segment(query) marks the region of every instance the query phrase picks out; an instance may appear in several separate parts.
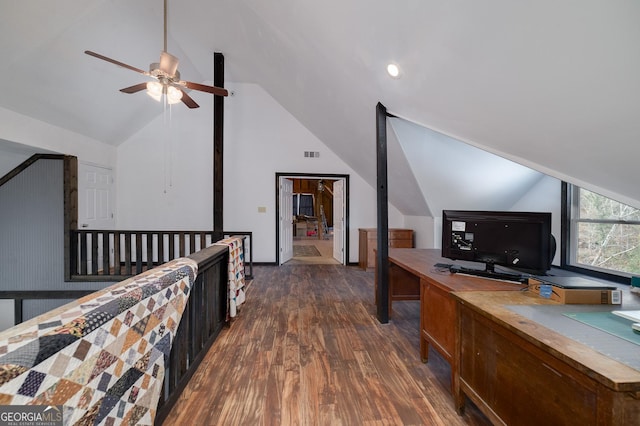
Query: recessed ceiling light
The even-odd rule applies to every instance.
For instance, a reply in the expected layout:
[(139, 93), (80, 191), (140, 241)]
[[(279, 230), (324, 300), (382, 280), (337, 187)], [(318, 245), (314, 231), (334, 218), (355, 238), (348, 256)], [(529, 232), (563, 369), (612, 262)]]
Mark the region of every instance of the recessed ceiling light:
[(400, 70), (397, 64), (393, 63), (389, 63), (387, 66), (387, 71), (390, 76), (394, 78), (398, 78), (400, 74)]

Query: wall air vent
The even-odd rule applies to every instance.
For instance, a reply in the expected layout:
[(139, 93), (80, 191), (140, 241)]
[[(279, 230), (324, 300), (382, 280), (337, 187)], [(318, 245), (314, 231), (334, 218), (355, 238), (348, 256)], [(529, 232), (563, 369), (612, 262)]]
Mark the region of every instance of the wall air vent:
[(318, 158), (319, 156), (319, 152), (315, 151), (304, 151), (304, 157), (307, 158)]

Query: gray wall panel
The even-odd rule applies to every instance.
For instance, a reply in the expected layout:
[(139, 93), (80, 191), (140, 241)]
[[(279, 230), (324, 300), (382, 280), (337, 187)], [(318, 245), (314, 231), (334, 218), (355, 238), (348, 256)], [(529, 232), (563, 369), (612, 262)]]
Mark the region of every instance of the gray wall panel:
[[(63, 160), (41, 159), (8, 182), (0, 187), (0, 290), (63, 290), (67, 289), (82, 290), (88, 289), (93, 290), (104, 288), (112, 283), (72, 283), (64, 281), (64, 213)], [(28, 303), (29, 310), (25, 309), (25, 320), (62, 304), (63, 301), (33, 301)]]

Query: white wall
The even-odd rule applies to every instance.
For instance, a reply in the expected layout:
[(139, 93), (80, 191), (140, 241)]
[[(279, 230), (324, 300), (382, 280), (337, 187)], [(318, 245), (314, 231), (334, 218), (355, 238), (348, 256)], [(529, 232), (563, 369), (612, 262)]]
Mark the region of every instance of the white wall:
[[(176, 104), (165, 116), (160, 109), (159, 117), (118, 147), (112, 146), (5, 109), (0, 108), (0, 138), (44, 151), (76, 156), (81, 161), (114, 169), (116, 177), (116, 227), (120, 229), (207, 230), (213, 227), (213, 195), (212, 142), (213, 136), (212, 103), (199, 99), (200, 109), (190, 110)], [(224, 201), (225, 205), (224, 229), (254, 231), (254, 262), (275, 262), (275, 172), (345, 174), (350, 176), (350, 262), (358, 262), (358, 228), (376, 227), (376, 191), (258, 86), (251, 84), (229, 84), (236, 95), (225, 99)], [(395, 207), (389, 206), (389, 227), (405, 227), (404, 218)], [(319, 159), (304, 159), (304, 150), (321, 152)], [(257, 213), (257, 206), (267, 207), (266, 213)]]
[[(252, 84), (226, 84), (235, 95), (225, 99), (224, 194), (224, 230), (253, 232), (253, 261), (258, 262), (275, 262), (276, 198), (276, 172), (342, 174), (350, 176), (350, 262), (358, 262), (358, 228), (376, 226), (376, 191), (285, 110), (259, 86)], [(171, 126), (161, 116), (117, 148), (117, 227), (123, 229), (166, 229), (206, 230), (212, 228), (213, 156), (212, 146), (213, 142), (212, 103), (199, 101), (201, 108), (189, 111), (181, 105), (172, 107)], [(404, 226), (404, 217), (391, 205), (389, 225), (396, 227)], [(320, 152), (320, 158), (303, 158), (304, 150)], [(266, 212), (260, 214), (257, 207), (266, 207)]]
[[(517, 201), (512, 206), (505, 210), (514, 211), (552, 212), (552, 233), (556, 239), (558, 245), (554, 259), (552, 263), (555, 265), (560, 265), (560, 256), (559, 252), (560, 248), (561, 216), (561, 181), (555, 178), (548, 176), (544, 176)], [(442, 216), (434, 218), (434, 248), (440, 249), (442, 246), (441, 240), (442, 236)], [(493, 210), (499, 210), (498, 208)]]
[(46, 151), (75, 156), (80, 160), (109, 167), (115, 167), (116, 159), (116, 148), (112, 146), (93, 139), (52, 125), (0, 107), (0, 138), (9, 141), (41, 149)]
[(436, 231), (435, 226), (436, 222), (433, 217), (425, 216), (405, 216), (405, 228), (414, 229), (414, 244), (416, 248), (434, 248), (439, 247), (439, 241), (436, 241)]
[[(225, 207), (224, 228), (239, 231), (252, 231), (254, 236), (254, 262), (275, 262), (276, 220), (275, 212), (276, 206), (276, 173), (315, 173), (344, 174), (350, 176), (350, 245), (349, 262), (358, 262), (358, 228), (376, 227), (376, 193), (374, 188), (365, 181), (294, 118), (257, 84), (230, 84), (226, 86), (236, 94), (225, 100), (224, 203)], [(389, 227), (404, 227), (404, 217), (391, 205), (389, 211)], [(316, 151), (320, 153), (319, 158), (304, 158), (304, 151)], [(266, 207), (266, 212), (260, 214), (257, 207)]]
[[(207, 230), (212, 228), (213, 196), (212, 141), (213, 137), (212, 102), (198, 100), (202, 108), (191, 110), (177, 104), (165, 115), (160, 111), (159, 117), (117, 148), (4, 109), (0, 107), (0, 138), (46, 151), (74, 155), (82, 161), (114, 168), (116, 172), (117, 229)], [(254, 232), (254, 262), (275, 262), (275, 173), (318, 173), (345, 174), (350, 176), (350, 262), (356, 262), (358, 255), (358, 228), (376, 227), (376, 191), (285, 110), (259, 86), (252, 84), (228, 84), (235, 95), (225, 99), (224, 201), (225, 205), (224, 229)], [(560, 239), (560, 182), (556, 179), (546, 176), (514, 204), (511, 210), (552, 211), (554, 219), (554, 235)], [(412, 228), (416, 234), (416, 248), (440, 248), (441, 224), (439, 217), (403, 216), (394, 206), (389, 207), (389, 226)], [(303, 158), (303, 151), (319, 151), (320, 159)], [(266, 213), (258, 213), (258, 207), (266, 207)]]
[(395, 118), (390, 120), (413, 173), (418, 182), (424, 198), (432, 215), (438, 218), (444, 209), (473, 210), (508, 210), (523, 194), (536, 184), (545, 175), (532, 169), (437, 132), (402, 119)]
[(0, 141), (0, 177), (5, 175), (26, 160), (32, 155), (17, 153), (4, 150)]
[[(199, 99), (200, 108), (190, 110), (181, 104), (175, 105), (118, 147), (117, 155), (116, 204), (118, 208), (116, 216), (117, 227), (121, 229), (160, 230), (211, 230), (213, 226), (212, 208), (213, 152), (212, 96), (210, 102), (203, 102)], [(162, 111), (163, 105), (149, 99), (150, 108), (157, 107)]]
[(549, 176), (545, 176), (514, 205), (510, 210), (517, 211), (552, 212), (552, 233), (556, 239), (558, 245), (554, 259), (552, 263), (556, 265), (560, 264), (561, 211), (561, 181), (555, 178)]

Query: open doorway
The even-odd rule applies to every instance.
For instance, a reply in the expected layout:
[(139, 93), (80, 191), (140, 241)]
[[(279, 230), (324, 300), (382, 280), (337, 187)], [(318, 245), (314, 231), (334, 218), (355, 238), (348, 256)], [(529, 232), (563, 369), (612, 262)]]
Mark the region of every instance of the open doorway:
[(276, 264), (346, 264), (348, 260), (348, 175), (309, 174), (299, 173), (276, 173), (276, 203), (277, 207), (276, 222)]

